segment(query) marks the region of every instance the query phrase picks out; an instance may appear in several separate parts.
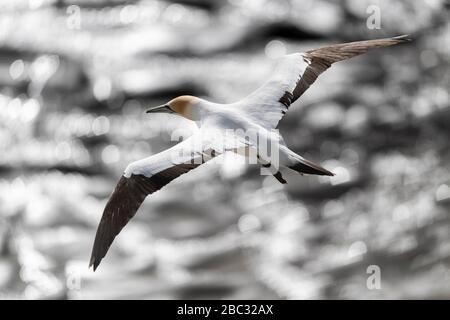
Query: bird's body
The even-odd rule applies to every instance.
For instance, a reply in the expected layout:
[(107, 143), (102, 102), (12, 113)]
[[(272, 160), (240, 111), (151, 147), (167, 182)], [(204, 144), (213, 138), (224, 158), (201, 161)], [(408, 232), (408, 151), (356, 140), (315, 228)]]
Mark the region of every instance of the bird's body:
[(220, 104), (211, 102), (192, 96), (180, 96), (170, 101), (165, 105), (154, 108), (147, 112), (157, 112), (176, 113), (197, 123), (197, 130), (193, 135), (169, 149), (141, 160), (136, 161), (128, 165), (106, 205), (96, 236), (90, 263), (95, 270), (106, 253), (115, 237), (134, 215), (146, 196), (160, 189), (171, 181), (215, 157), (228, 152), (233, 152), (249, 157), (255, 156), (254, 162), (268, 169), (280, 183), (286, 183), (281, 174), (280, 168), (286, 167), (302, 174), (333, 175), (331, 172), (297, 154), (288, 148), (279, 132), (274, 130), (292, 103), (298, 99), (320, 75), (334, 63), (363, 53), (371, 48), (387, 46), (409, 40), (404, 36), (399, 37), (340, 44), (299, 53), (287, 55), (280, 59), (278, 66), (271, 77), (258, 89), (242, 100), (229, 104)]

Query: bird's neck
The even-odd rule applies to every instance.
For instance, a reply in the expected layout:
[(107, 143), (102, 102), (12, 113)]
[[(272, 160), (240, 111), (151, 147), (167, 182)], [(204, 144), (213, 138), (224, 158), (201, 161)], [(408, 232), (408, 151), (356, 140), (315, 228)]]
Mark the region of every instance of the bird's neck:
[(207, 118), (213, 113), (217, 112), (220, 108), (221, 105), (219, 104), (212, 103), (202, 99), (196, 99), (183, 110), (182, 116), (190, 120), (197, 122), (201, 122)]

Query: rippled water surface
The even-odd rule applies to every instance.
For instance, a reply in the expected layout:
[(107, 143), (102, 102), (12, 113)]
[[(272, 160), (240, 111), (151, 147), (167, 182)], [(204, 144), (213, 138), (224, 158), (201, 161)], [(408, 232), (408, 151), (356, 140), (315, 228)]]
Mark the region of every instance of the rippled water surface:
[[(450, 154), (449, 150), (450, 118), (450, 23), (448, 1), (275, 1), (261, 0), (197, 1), (53, 0), (23, 1), (0, 2), (0, 297), (28, 299), (197, 298), (244, 299), (450, 298)], [(378, 50), (332, 67), (291, 108), (279, 127), (291, 149), (337, 173), (332, 179), (285, 173), (289, 184), (282, 186), (272, 176), (261, 176), (258, 169), (229, 162), (204, 165), (148, 198), (114, 243), (107, 257), (95, 273), (87, 268), (96, 228), (109, 194), (128, 163), (161, 151), (174, 143), (170, 138), (173, 131), (181, 127), (189, 136), (191, 123), (170, 115), (146, 115), (143, 110), (182, 94), (197, 95), (216, 102), (231, 102), (243, 97), (263, 82), (280, 55), (332, 43), (412, 33), (413, 43)], [(381, 9), (381, 29), (367, 29), (367, 9), (373, 2)], [(371, 290), (370, 279), (374, 269), (381, 272), (381, 288)]]

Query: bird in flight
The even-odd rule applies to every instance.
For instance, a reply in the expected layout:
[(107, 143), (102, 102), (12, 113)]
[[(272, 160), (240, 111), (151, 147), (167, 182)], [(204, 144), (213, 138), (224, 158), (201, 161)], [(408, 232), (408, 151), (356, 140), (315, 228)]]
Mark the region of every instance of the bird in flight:
[[(272, 74), (262, 86), (248, 96), (237, 102), (229, 104), (213, 103), (194, 96), (180, 96), (163, 105), (149, 109), (146, 113), (174, 113), (197, 123), (197, 130), (193, 135), (169, 149), (144, 159), (133, 162), (128, 165), (111, 195), (106, 205), (97, 230), (89, 266), (95, 270), (105, 256), (114, 239), (137, 211), (146, 196), (159, 190), (173, 180), (215, 157), (227, 152), (233, 152), (247, 156), (251, 153), (256, 154), (256, 162), (263, 167), (270, 167), (275, 178), (282, 183), (286, 183), (277, 167), (286, 167), (299, 173), (332, 176), (333, 173), (295, 153), (287, 147), (279, 133), (274, 130), (291, 105), (314, 83), (318, 76), (330, 67), (333, 63), (351, 58), (367, 52), (369, 49), (383, 47), (409, 41), (408, 35), (396, 37), (337, 44), (283, 56)], [(258, 142), (254, 135), (245, 135), (249, 131), (256, 132), (258, 136), (263, 136), (277, 149), (270, 154), (277, 154), (278, 165), (274, 171), (272, 158), (268, 156), (257, 146)]]

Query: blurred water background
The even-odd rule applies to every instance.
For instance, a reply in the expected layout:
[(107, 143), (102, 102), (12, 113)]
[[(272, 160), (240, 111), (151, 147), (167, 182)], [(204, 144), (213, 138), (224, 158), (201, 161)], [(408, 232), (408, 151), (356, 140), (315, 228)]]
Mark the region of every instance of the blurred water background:
[[(1, 299), (221, 298), (249, 299), (450, 298), (450, 141), (450, 71), (450, 2), (441, 0), (414, 1), (362, 0), (333, 1), (217, 0), (142, 1), (108, 0), (16, 0), (0, 2), (0, 295)], [(148, 198), (130, 223), (118, 237), (97, 272), (88, 271), (88, 261), (97, 225), (108, 196), (128, 163), (158, 152), (173, 144), (169, 135), (176, 128), (190, 128), (187, 121), (169, 115), (146, 115), (143, 110), (182, 94), (197, 95), (216, 102), (232, 102), (248, 94), (262, 83), (279, 55), (333, 43), (413, 33), (413, 43), (375, 51), (332, 67), (291, 108), (279, 125), (289, 147), (338, 174), (331, 179), (287, 174), (288, 185), (282, 186), (272, 177), (261, 176), (258, 169), (229, 163), (204, 165)], [(369, 29), (366, 22), (371, 4), (380, 9), (381, 29)], [(373, 268), (381, 270), (381, 288), (375, 289), (366, 284)]]

